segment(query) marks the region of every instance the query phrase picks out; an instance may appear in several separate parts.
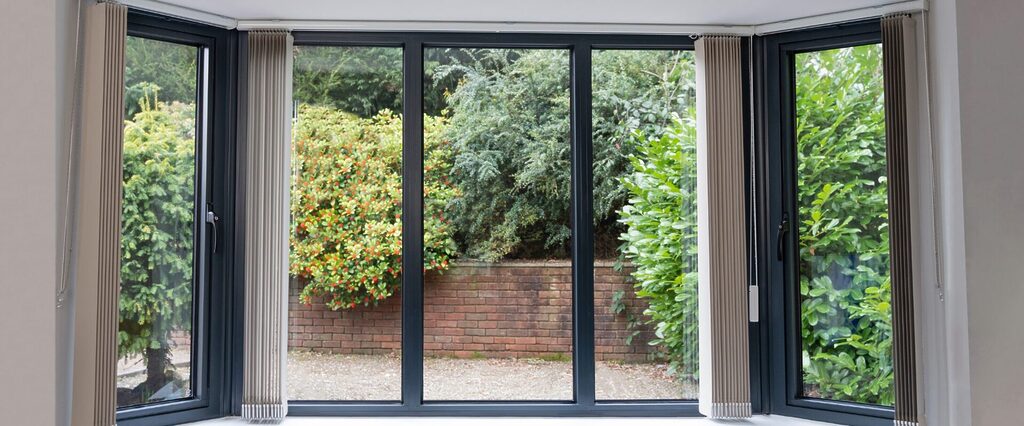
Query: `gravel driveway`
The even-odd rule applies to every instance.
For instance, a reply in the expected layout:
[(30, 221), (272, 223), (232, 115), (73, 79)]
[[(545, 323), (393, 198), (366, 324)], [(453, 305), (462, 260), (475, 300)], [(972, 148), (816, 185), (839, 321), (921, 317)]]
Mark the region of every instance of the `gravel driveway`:
[[(476, 359), (426, 358), (424, 362), (424, 398), (430, 400), (572, 400), (572, 366), (571, 362), (518, 359)], [(401, 364), (399, 356), (377, 355), (340, 355), (309, 352), (290, 352), (288, 359), (288, 385), (289, 399), (299, 400), (400, 400)], [(603, 399), (696, 399), (696, 387), (674, 381), (664, 373), (666, 366), (658, 364), (616, 364), (599, 362), (596, 369), (597, 397)]]

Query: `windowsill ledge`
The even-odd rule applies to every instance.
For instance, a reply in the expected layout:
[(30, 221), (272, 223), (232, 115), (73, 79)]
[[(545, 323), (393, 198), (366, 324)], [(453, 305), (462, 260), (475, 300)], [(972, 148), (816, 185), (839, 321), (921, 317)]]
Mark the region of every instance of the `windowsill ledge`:
[[(789, 426), (819, 426), (832, 424), (775, 415), (758, 415), (748, 420), (715, 421), (704, 418), (633, 418), (611, 417), (592, 418), (572, 417), (518, 418), (500, 417), (332, 417), (289, 417), (279, 425), (286, 426), (318, 426), (337, 425), (340, 419), (344, 419), (344, 424), (350, 426), (477, 426), (482, 424), (500, 426), (526, 425), (537, 426), (616, 426), (624, 424), (643, 426), (691, 426), (714, 425)], [(237, 417), (229, 417), (193, 423), (193, 425), (214, 425), (221, 426), (250, 424)]]

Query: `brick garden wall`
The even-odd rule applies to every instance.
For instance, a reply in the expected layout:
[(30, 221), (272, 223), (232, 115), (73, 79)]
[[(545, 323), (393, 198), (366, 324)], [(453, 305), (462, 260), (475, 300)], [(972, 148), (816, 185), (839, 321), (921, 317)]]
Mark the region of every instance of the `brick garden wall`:
[[(426, 356), (553, 358), (571, 358), (572, 316), (571, 264), (567, 261), (537, 261), (533, 262), (459, 262), (442, 274), (428, 273), (425, 278), (424, 301), (424, 350)], [(293, 280), (290, 290), (289, 319), (289, 348), (347, 354), (382, 354), (400, 351), (401, 294), (396, 294), (375, 307), (359, 307), (350, 310), (332, 311), (319, 302), (308, 305), (298, 303), (301, 284)], [(612, 314), (611, 308), (613, 293), (624, 290), (623, 302), (634, 317), (641, 318), (645, 304), (634, 297), (628, 271), (616, 272), (610, 262), (597, 261), (595, 265), (596, 356), (598, 360), (641, 362), (649, 359), (652, 348), (646, 343), (654, 336), (649, 327), (639, 326), (640, 334), (627, 346), (628, 327), (626, 313)]]

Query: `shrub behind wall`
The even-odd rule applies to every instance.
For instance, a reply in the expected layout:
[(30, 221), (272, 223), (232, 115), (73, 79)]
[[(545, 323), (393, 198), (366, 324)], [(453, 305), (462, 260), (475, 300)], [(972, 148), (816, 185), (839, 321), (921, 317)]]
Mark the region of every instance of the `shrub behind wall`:
[[(314, 298), (334, 310), (375, 305), (394, 294), (401, 285), (402, 211), (402, 125), (400, 117), (386, 110), (371, 118), (361, 118), (327, 107), (300, 105), (293, 133), (292, 167), (290, 274), (307, 282), (301, 294), (302, 302), (309, 303)], [(424, 207), (424, 270), (444, 270), (455, 249), (443, 207), (456, 192), (446, 175), (451, 153), (448, 143), (439, 137), (439, 132), (428, 132), (424, 142), (424, 192), (432, 195)], [(427, 118), (424, 123), (427, 130), (443, 126), (443, 118)]]

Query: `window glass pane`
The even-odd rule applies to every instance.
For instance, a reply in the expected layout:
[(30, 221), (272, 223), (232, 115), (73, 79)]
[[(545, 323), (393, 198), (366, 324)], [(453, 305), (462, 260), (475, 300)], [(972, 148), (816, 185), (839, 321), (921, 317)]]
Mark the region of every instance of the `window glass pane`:
[(570, 254), (570, 149), (569, 52), (565, 50), (510, 49), (425, 49), (424, 186), (425, 272), (424, 297), (424, 398), (431, 400), (572, 400), (572, 266)]
[(296, 105), (292, 150), (291, 227), (288, 380), (288, 398), (295, 400), (401, 400), (401, 288), (402, 80), (402, 48), (299, 46), (295, 47), (293, 92)]
[(593, 88), (595, 295), (596, 395), (598, 399), (697, 399), (697, 297), (695, 71), (692, 51), (626, 50), (600, 50), (593, 53)]
[(796, 54), (795, 59), (798, 224), (799, 228), (799, 289), (801, 294), (802, 396), (884, 405), (893, 404), (891, 296), (889, 269), (886, 163), (881, 45), (869, 45)]
[(119, 314), (117, 386), (117, 405), (121, 407), (191, 397), (193, 393), (191, 367), (195, 357), (192, 345), (196, 226), (197, 66), (199, 48), (129, 36), (126, 41), (125, 110), (123, 165), (122, 257)]

